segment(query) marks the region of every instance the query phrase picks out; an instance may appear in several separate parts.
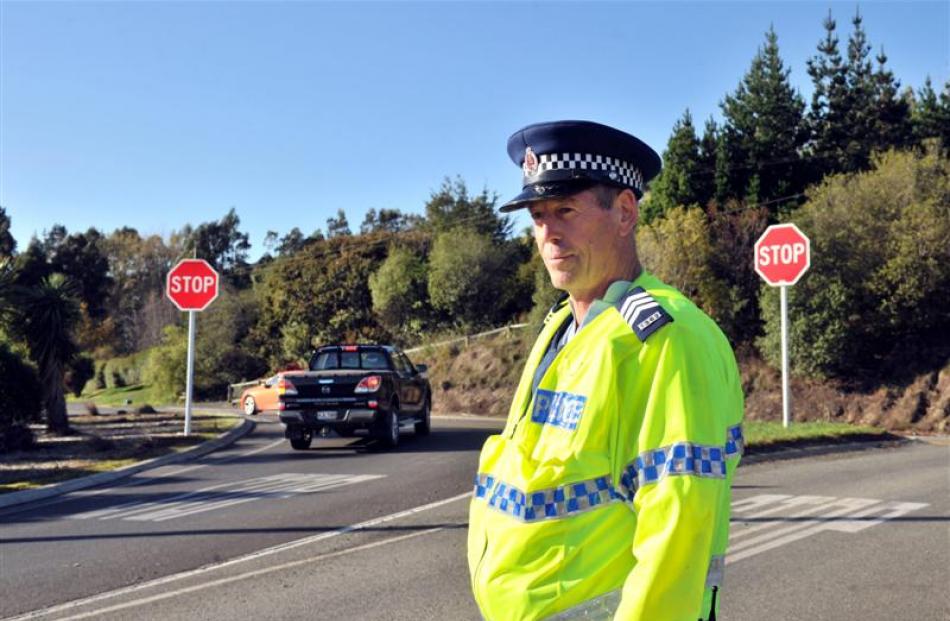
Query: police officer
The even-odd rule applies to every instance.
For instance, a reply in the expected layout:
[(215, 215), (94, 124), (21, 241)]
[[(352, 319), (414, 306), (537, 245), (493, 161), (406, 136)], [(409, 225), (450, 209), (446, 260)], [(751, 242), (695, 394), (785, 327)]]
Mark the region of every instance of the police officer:
[(715, 620), (728, 535), (731, 481), (742, 450), (742, 392), (733, 352), (716, 324), (678, 291), (642, 269), (634, 245), (639, 203), (646, 183), (660, 171), (660, 156), (636, 137), (607, 126), (581, 120), (533, 124), (518, 131), (508, 140), (508, 154), (523, 169), (523, 191), (500, 209), (505, 212), (526, 207), (531, 213), (537, 246), (554, 286), (569, 294), (551, 309), (528, 359), (503, 432), (488, 439), (482, 449), (470, 514), (468, 557), (474, 595), (483, 616), (492, 621), (548, 619), (614, 619), (636, 621)]

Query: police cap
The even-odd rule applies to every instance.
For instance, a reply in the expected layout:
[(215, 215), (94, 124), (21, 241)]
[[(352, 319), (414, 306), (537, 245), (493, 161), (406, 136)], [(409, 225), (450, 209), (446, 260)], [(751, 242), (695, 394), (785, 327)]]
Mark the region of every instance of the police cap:
[(655, 151), (636, 137), (611, 127), (588, 121), (556, 121), (530, 125), (515, 132), (508, 140), (507, 151), (513, 162), (523, 168), (523, 191), (499, 209), (503, 212), (509, 212), (526, 206), (533, 201), (570, 196), (598, 184), (632, 189), (638, 199), (642, 198), (646, 183), (660, 172), (661, 159)]

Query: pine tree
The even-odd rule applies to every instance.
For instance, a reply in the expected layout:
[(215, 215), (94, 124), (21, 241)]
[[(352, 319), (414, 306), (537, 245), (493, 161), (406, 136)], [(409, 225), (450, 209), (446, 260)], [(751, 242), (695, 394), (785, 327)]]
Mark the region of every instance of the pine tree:
[(876, 58), (878, 66), (874, 76), (875, 125), (873, 148), (877, 150), (886, 150), (892, 148), (902, 148), (908, 146), (912, 141), (912, 132), (909, 103), (900, 94), (900, 83), (886, 66), (887, 58), (883, 46)]
[(807, 122), (811, 135), (811, 141), (807, 150), (810, 162), (810, 180), (815, 181), (827, 174), (840, 170), (844, 159), (844, 149), (848, 139), (846, 131), (846, 119), (849, 107), (846, 68), (838, 47), (839, 40), (836, 34), (836, 23), (830, 11), (824, 21), (825, 37), (818, 45), (818, 54), (807, 61), (807, 70), (814, 86)]
[(785, 198), (796, 195), (803, 189), (805, 180), (801, 170), (801, 151), (807, 137), (803, 114), (805, 105), (801, 97), (792, 87), (789, 81), (790, 69), (786, 69), (779, 53), (778, 38), (772, 27), (766, 34), (766, 42), (753, 59), (751, 66), (734, 94), (726, 96), (722, 104), (725, 121), (724, 131), (725, 153), (731, 164), (728, 183), (731, 197), (773, 203), (769, 208), (773, 213), (790, 204)]
[(950, 80), (945, 85), (939, 98), (933, 88), (929, 75), (923, 86), (919, 91), (913, 107), (912, 122), (914, 140), (919, 144), (928, 139), (939, 138), (945, 151), (950, 149)]
[(661, 216), (669, 209), (678, 206), (689, 206), (701, 204), (703, 199), (698, 193), (699, 143), (688, 108), (682, 118), (675, 122), (672, 133), (663, 156), (663, 171), (651, 184), (651, 197), (644, 205), (642, 213), (645, 223)]
[(699, 147), (698, 169), (696, 173), (696, 186), (700, 204), (705, 208), (716, 195), (717, 152), (719, 143), (719, 128), (711, 115), (705, 124), (703, 135), (700, 140)]
[(875, 103), (875, 79), (870, 54), (871, 48), (863, 28), (861, 14), (857, 10), (852, 20), (853, 30), (849, 39), (846, 69), (849, 106), (846, 117), (845, 132), (848, 139), (844, 150), (842, 163), (844, 171), (854, 171), (867, 169), (870, 161), (870, 152), (875, 143), (876, 114)]

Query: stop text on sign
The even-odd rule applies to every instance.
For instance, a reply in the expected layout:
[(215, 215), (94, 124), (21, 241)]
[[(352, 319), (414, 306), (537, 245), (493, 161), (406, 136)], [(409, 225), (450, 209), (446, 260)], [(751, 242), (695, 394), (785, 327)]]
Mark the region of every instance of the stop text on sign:
[(795, 284), (810, 266), (810, 240), (793, 223), (769, 226), (754, 245), (754, 269), (770, 286), (786, 286)]
[(169, 282), (169, 291), (172, 293), (202, 293), (212, 291), (216, 286), (217, 282), (215, 277), (211, 276), (194, 276), (180, 275), (170, 277)]
[(799, 262), (806, 252), (806, 243), (799, 242), (792, 244), (764, 246), (759, 248), (759, 264), (764, 267), (775, 264), (786, 264)]
[(219, 277), (217, 273), (206, 261), (199, 259), (186, 259), (181, 261), (169, 271), (166, 281), (166, 296), (182, 311), (201, 311), (207, 308), (218, 295), (219, 283)]

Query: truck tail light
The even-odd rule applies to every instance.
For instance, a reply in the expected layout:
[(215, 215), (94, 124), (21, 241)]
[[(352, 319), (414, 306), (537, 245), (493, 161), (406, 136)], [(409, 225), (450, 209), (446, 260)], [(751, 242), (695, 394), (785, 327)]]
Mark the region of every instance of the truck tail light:
[(363, 378), (358, 384), (355, 389), (355, 393), (368, 393), (377, 391), (381, 385), (381, 376), (377, 375), (372, 375)]
[(278, 403), (278, 410), (281, 411), (285, 411), (286, 409), (286, 405), (284, 401), (280, 400)]
[(298, 392), (295, 386), (290, 380), (285, 378), (281, 378), (277, 383), (277, 387), (278, 395), (297, 395)]

